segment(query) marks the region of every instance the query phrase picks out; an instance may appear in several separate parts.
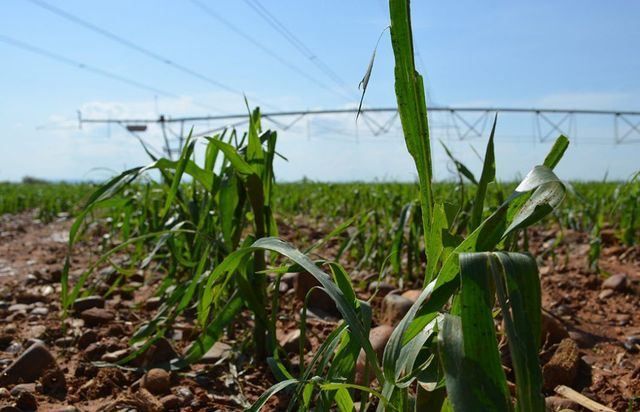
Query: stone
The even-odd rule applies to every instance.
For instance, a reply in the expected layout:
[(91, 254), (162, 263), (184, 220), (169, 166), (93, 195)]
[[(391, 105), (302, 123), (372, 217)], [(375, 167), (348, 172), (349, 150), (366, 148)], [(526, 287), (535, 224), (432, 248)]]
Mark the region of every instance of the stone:
[(374, 281), (369, 284), (368, 289), (369, 293), (377, 293), (378, 295), (383, 297), (387, 295), (396, 288), (394, 286), (382, 281)]
[[(335, 303), (324, 290), (320, 289), (321, 284), (315, 277), (307, 272), (300, 272), (294, 279), (294, 288), (296, 296), (301, 302), (307, 302), (309, 308), (317, 308), (331, 315), (339, 316), (339, 312)], [(307, 294), (311, 293), (307, 299)]]
[(144, 306), (146, 310), (151, 311), (155, 310), (159, 308), (161, 304), (161, 298), (156, 296), (157, 297), (152, 297), (146, 300)]
[(577, 345), (572, 339), (568, 338), (561, 341), (553, 356), (548, 363), (543, 366), (543, 382), (545, 389), (552, 391), (556, 386), (561, 385), (571, 386), (576, 378), (580, 359)]
[(155, 368), (150, 370), (144, 375), (142, 379), (141, 386), (146, 389), (151, 393), (156, 395), (165, 394), (169, 392), (170, 386), (170, 374), (163, 369)]
[(160, 399), (160, 402), (166, 410), (175, 410), (179, 409), (181, 404), (181, 400), (175, 395), (171, 394), (165, 396)]
[[(301, 332), (300, 329), (295, 329), (284, 335), (279, 338), (279, 343), (282, 348), (288, 353), (299, 353), (299, 348), (301, 336)], [(310, 348), (310, 342), (305, 338), (305, 347)]]
[(573, 341), (577, 343), (578, 347), (585, 349), (594, 347), (597, 342), (597, 337), (589, 333), (578, 330), (573, 330), (569, 332), (569, 336)]
[(64, 373), (58, 368), (52, 368), (47, 370), (39, 380), (41, 387), (43, 393), (56, 396), (57, 395), (62, 395), (63, 398), (66, 393), (66, 379)]
[(545, 398), (545, 405), (548, 411), (553, 412), (563, 411), (568, 409), (569, 410), (578, 410), (578, 405), (572, 401), (566, 398), (558, 396), (550, 396)]
[(68, 337), (62, 337), (55, 340), (55, 345), (59, 347), (64, 347), (62, 348), (71, 347), (74, 343), (75, 339), (70, 336), (66, 336)]
[(550, 344), (557, 343), (566, 338), (570, 336), (567, 330), (560, 320), (543, 309), (542, 313), (541, 332), (541, 341), (544, 345), (545, 342)]
[(11, 394), (7, 388), (3, 387), (1, 388), (0, 389), (0, 398), (2, 399), (6, 399), (11, 397)]
[(102, 361), (112, 363), (118, 362), (120, 360), (125, 358), (129, 353), (129, 349), (120, 349), (122, 350), (118, 350), (111, 352), (105, 353), (101, 358)]
[(603, 289), (599, 294), (598, 298), (601, 300), (606, 300), (616, 293), (611, 289)]
[[(394, 329), (392, 326), (386, 325), (381, 325), (371, 329), (369, 335), (369, 339), (379, 361), (381, 362), (385, 347)], [(361, 350), (356, 363), (356, 383), (367, 385), (372, 381), (375, 376), (371, 370), (367, 372), (365, 369), (366, 363), (366, 355), (363, 349)], [(365, 375), (368, 375), (369, 382), (365, 382)]]
[(11, 364), (4, 370), (0, 376), (0, 386), (5, 386), (16, 383), (20, 381), (29, 383), (34, 382), (43, 375), (46, 370), (52, 368), (57, 368), (56, 361), (44, 344), (37, 343), (32, 345), (26, 350)]
[(101, 308), (94, 307), (83, 311), (80, 314), (80, 318), (84, 320), (85, 324), (88, 326), (97, 326), (105, 324), (111, 322), (115, 317), (113, 313), (105, 309)]
[(415, 302), (418, 298), (422, 291), (421, 289), (417, 289), (413, 290), (409, 290), (404, 292), (401, 296), (410, 300), (413, 302)]
[(89, 330), (82, 334), (79, 338), (77, 344), (79, 349), (85, 349), (91, 344), (95, 342), (99, 339), (98, 333), (92, 330)]
[(31, 312), (32, 315), (39, 316), (44, 316), (48, 315), (49, 312), (48, 308), (44, 307), (35, 307)]
[(22, 303), (18, 303), (16, 304), (11, 304), (13, 305), (9, 306), (8, 311), (12, 313), (19, 312), (25, 312), (25, 314), (30, 307), (30, 305)]
[(138, 359), (139, 363), (141, 361), (143, 366), (147, 367), (156, 366), (163, 364), (168, 364), (170, 361), (179, 357), (175, 350), (166, 338), (160, 338), (153, 343)]
[(382, 305), (382, 322), (387, 325), (397, 325), (400, 321), (409, 310), (414, 302), (407, 298), (396, 294), (387, 294), (383, 300)]
[(223, 342), (217, 341), (204, 355), (199, 362), (205, 364), (215, 363), (221, 359), (229, 357), (232, 349), (231, 346)]
[(101, 309), (105, 307), (105, 300), (101, 296), (96, 295), (92, 296), (89, 296), (76, 299), (73, 304), (73, 309), (78, 313), (82, 312), (89, 309), (96, 308), (101, 308)]
[(620, 274), (615, 274), (610, 276), (602, 283), (601, 288), (604, 289), (610, 289), (616, 291), (621, 291), (625, 289), (627, 282), (627, 275), (623, 273), (618, 273)]
[(87, 360), (92, 361), (96, 361), (100, 359), (105, 354), (107, 349), (106, 346), (99, 342), (92, 343), (84, 349), (84, 356)]
[(38, 404), (36, 399), (33, 393), (26, 392), (22, 392), (16, 399), (16, 407), (23, 411), (38, 411)]
[(10, 395), (14, 397), (18, 397), (22, 392), (35, 393), (36, 391), (36, 387), (35, 383), (21, 383), (23, 384), (18, 384), (13, 387), (10, 392)]
[(191, 390), (187, 387), (185, 386), (181, 386), (176, 389), (176, 393), (179, 398), (181, 399), (182, 403), (189, 403), (194, 399), (194, 395)]
[(117, 324), (110, 324), (106, 332), (106, 335), (112, 337), (121, 337), (125, 335), (126, 333), (125, 329), (124, 329), (123, 325), (119, 324), (115, 323)]

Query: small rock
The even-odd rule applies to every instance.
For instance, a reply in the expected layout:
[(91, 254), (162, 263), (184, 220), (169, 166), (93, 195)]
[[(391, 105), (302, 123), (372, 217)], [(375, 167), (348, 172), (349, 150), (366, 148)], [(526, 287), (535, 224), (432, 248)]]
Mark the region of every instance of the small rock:
[(285, 293), (289, 290), (289, 286), (285, 283), (284, 282), (280, 282), (278, 286), (278, 291), (280, 294), (284, 294)]
[(160, 394), (164, 394), (168, 392), (170, 388), (170, 374), (163, 369), (155, 368), (150, 370), (146, 373), (142, 379), (141, 386), (146, 389), (153, 394), (159, 395)]
[[(300, 272), (294, 279), (294, 286), (296, 297), (302, 302), (307, 302), (309, 308), (317, 308), (330, 314), (338, 316), (339, 312), (335, 303), (324, 290), (320, 289), (321, 284), (315, 277), (307, 272)], [(310, 292), (308, 299), (306, 295)]]
[[(137, 407), (139, 404), (139, 409), (150, 412), (160, 412), (164, 410), (164, 408), (160, 401), (147, 390), (142, 388), (134, 395), (137, 401), (136, 403), (135, 403)], [(137, 408), (133, 410), (138, 410)]]
[(386, 295), (382, 303), (382, 310), (383, 314), (382, 318), (382, 322), (387, 325), (395, 325), (400, 322), (400, 321), (409, 310), (414, 302), (408, 298), (398, 295), (390, 294)]
[(602, 229), (600, 232), (599, 236), (602, 241), (602, 243), (609, 245), (609, 244), (613, 244), (617, 242), (617, 237), (616, 233), (614, 229)]
[(382, 281), (374, 281), (369, 284), (368, 289), (369, 293), (376, 293), (376, 291), (378, 295), (383, 297), (387, 295), (396, 288), (394, 286)]
[[(279, 339), (279, 343), (281, 347), (283, 347), (286, 352), (291, 353), (299, 353), (299, 348), (301, 336), (301, 332), (300, 329), (295, 329), (284, 335)], [(305, 338), (305, 347), (309, 347), (310, 345), (309, 341)]]
[(541, 337), (541, 341), (544, 345), (545, 342), (552, 344), (558, 342), (570, 336), (563, 324), (554, 316), (543, 310), (542, 312)]
[(36, 387), (35, 383), (21, 383), (23, 384), (18, 384), (13, 387), (10, 392), (10, 396), (17, 397), (24, 392), (33, 393), (37, 392), (36, 391)]
[(179, 357), (169, 341), (165, 338), (161, 338), (156, 341), (138, 358), (142, 363), (142, 365), (146, 367), (168, 363), (172, 360)]
[(38, 404), (36, 399), (33, 393), (26, 392), (22, 392), (17, 398), (16, 403), (16, 407), (23, 411), (36, 411), (38, 408)]
[(156, 296), (157, 297), (152, 297), (146, 300), (144, 306), (146, 310), (151, 311), (155, 310), (160, 307), (161, 303), (161, 298)]
[(176, 392), (179, 398), (181, 399), (182, 403), (189, 403), (194, 399), (194, 395), (191, 390), (187, 387), (183, 386), (176, 388)]
[(9, 305), (8, 311), (12, 313), (19, 312), (25, 312), (25, 314), (30, 307), (29, 305), (22, 303), (18, 303), (10, 306)]
[(11, 394), (7, 388), (3, 387), (1, 387), (0, 390), (0, 397), (1, 399), (5, 399), (11, 397)]
[(98, 333), (92, 330), (89, 330), (82, 334), (79, 338), (77, 343), (79, 349), (84, 349), (86, 348), (91, 344), (95, 342), (99, 339)]
[(627, 278), (626, 274), (621, 273), (619, 274), (615, 274), (609, 277), (602, 283), (601, 288), (604, 289), (609, 289), (617, 291), (621, 291), (626, 288)]
[(94, 307), (83, 311), (80, 314), (81, 319), (83, 319), (87, 326), (97, 326), (111, 322), (115, 317), (113, 313), (105, 309), (101, 308)]
[(579, 362), (578, 346), (572, 339), (568, 338), (561, 341), (550, 361), (542, 369), (544, 386), (548, 390), (553, 390), (556, 386), (561, 385), (571, 386), (576, 378)]
[(115, 363), (122, 359), (124, 359), (129, 353), (129, 349), (120, 349), (122, 350), (117, 350), (112, 352), (106, 353), (102, 355), (101, 360), (105, 362)]
[(105, 353), (107, 349), (106, 346), (99, 342), (94, 342), (89, 345), (84, 351), (84, 356), (87, 360), (92, 361), (96, 361), (100, 359)]
[(403, 293), (401, 296), (410, 300), (413, 302), (417, 301), (418, 298), (422, 292), (422, 290), (420, 289), (416, 289), (414, 290), (409, 290)]
[(121, 324), (111, 324), (108, 328), (106, 334), (107, 336), (114, 337), (120, 337), (124, 336), (126, 332), (124, 328)]
[(165, 396), (160, 399), (160, 401), (165, 409), (168, 410), (178, 410), (181, 404), (181, 400), (175, 395), (171, 394)]
[(613, 294), (614, 296), (614, 291), (611, 289), (605, 289), (601, 291), (598, 297), (601, 300), (606, 300), (612, 296)]
[(199, 363), (207, 364), (211, 363), (215, 363), (221, 359), (229, 357), (232, 349), (231, 346), (223, 342), (217, 341), (205, 354), (200, 360)]
[(47, 370), (39, 380), (42, 387), (42, 392), (46, 394), (53, 395), (62, 395), (66, 394), (66, 379), (64, 373), (58, 368), (54, 368)]
[(616, 316), (615, 314), (615, 319), (618, 324), (622, 326), (626, 325), (630, 320), (631, 318), (632, 317), (628, 314), (617, 314)]
[(0, 386), (10, 385), (19, 381), (28, 382), (33, 382), (40, 378), (47, 369), (57, 367), (55, 360), (44, 344), (36, 343), (31, 346), (10, 365), (4, 370), (0, 376)]
[[(394, 329), (392, 326), (386, 325), (380, 325), (370, 330), (369, 337), (372, 347), (380, 361), (384, 352), (385, 347)], [(371, 369), (368, 373), (369, 382), (365, 382), (365, 377), (366, 355), (363, 349), (361, 350), (356, 363), (356, 382), (362, 384), (368, 384), (374, 377)]]
[(592, 348), (598, 342), (595, 336), (583, 331), (577, 330), (573, 330), (569, 332), (569, 337), (578, 344), (579, 347), (584, 349), (588, 348)]
[(550, 396), (545, 398), (545, 405), (547, 409), (551, 412), (556, 412), (565, 410), (569, 409), (570, 410), (577, 410), (578, 405), (569, 399), (558, 396)]
[(49, 312), (48, 308), (44, 307), (35, 307), (31, 312), (32, 315), (40, 316), (44, 316), (48, 315)]
[(71, 347), (74, 343), (74, 338), (70, 336), (66, 337), (62, 337), (55, 340), (55, 342), (56, 346), (61, 347)]
[(105, 300), (101, 296), (96, 295), (90, 296), (76, 299), (73, 304), (73, 309), (78, 313), (82, 312), (89, 309), (96, 308), (101, 308), (101, 309), (105, 307)]
[(26, 292), (28, 293), (24, 293), (20, 294), (16, 297), (16, 301), (20, 304), (29, 304), (41, 301), (43, 297), (39, 295), (34, 293)]

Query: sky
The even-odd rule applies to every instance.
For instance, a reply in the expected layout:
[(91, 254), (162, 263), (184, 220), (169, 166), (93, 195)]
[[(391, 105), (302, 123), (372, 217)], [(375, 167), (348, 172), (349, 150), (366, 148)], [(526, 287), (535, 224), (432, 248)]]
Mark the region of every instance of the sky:
[[(159, 118), (246, 113), (243, 94), (251, 107), (261, 106), (262, 112), (357, 108), (358, 85), (365, 72), (378, 37), (389, 22), (385, 1), (203, 0), (155, 1), (1, 0), (0, 13), (0, 180), (16, 181), (27, 175), (52, 180), (101, 180), (121, 170), (150, 163), (138, 141), (119, 124), (78, 124), (78, 110), (83, 119)], [(640, 111), (640, 54), (636, 53), (640, 37), (639, 2), (565, 1), (512, 2), (508, 1), (412, 1), (412, 14), (417, 68), (425, 77), (429, 107), (512, 107)], [(278, 130), (278, 149), (288, 160), (278, 160), (275, 173), (278, 180), (367, 181), (413, 180), (417, 172), (405, 146), (398, 119), (391, 121), (392, 113), (381, 113), (356, 120), (354, 114), (307, 116), (285, 130), (284, 126), (297, 118), (278, 118), (279, 125), (266, 120), (262, 126)], [(640, 165), (640, 135), (630, 127), (640, 122), (640, 115), (618, 119), (619, 135), (628, 133), (623, 144), (614, 144), (614, 118), (610, 116), (574, 116), (565, 120), (560, 128), (573, 142), (557, 170), (561, 178), (574, 180), (627, 179)], [(497, 176), (504, 180), (516, 179), (541, 162), (558, 131), (536, 115), (500, 113), (496, 133)], [(456, 176), (440, 142), (478, 175), (493, 114), (464, 114), (459, 119), (444, 111), (429, 114), (436, 179), (449, 179)], [(388, 31), (382, 35), (365, 100), (365, 107), (395, 107), (392, 53)], [(162, 146), (162, 132), (156, 124), (140, 135), (157, 149)], [(198, 132), (224, 125), (221, 120), (183, 125)], [(378, 135), (368, 126), (389, 121), (389, 132)], [(462, 121), (477, 122), (476, 132), (465, 134)], [(281, 24), (279, 32), (264, 18), (265, 10)], [(77, 21), (66, 19), (46, 8), (52, 5)], [(168, 130), (169, 136), (180, 133), (179, 122)], [(81, 24), (89, 24), (108, 35), (100, 34)], [(547, 116), (557, 123), (562, 115)], [(291, 43), (281, 32), (293, 34)]]

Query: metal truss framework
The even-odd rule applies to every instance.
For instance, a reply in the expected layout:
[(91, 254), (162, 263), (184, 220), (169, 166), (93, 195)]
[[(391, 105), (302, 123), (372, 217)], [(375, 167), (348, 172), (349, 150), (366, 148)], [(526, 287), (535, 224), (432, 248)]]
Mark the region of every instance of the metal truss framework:
[[(533, 116), (533, 129), (530, 136), (540, 142), (545, 142), (559, 134), (563, 134), (578, 138), (577, 122), (580, 117), (594, 116), (611, 118), (613, 126), (604, 143), (617, 144), (640, 143), (640, 111), (611, 111), (605, 110), (571, 109), (512, 108), (504, 107), (449, 107), (437, 106), (429, 108), (432, 126), (436, 116), (443, 121), (444, 126), (435, 126), (447, 130), (447, 136), (462, 140), (483, 137), (493, 114), (516, 114)], [(200, 125), (213, 122), (219, 126), (194, 133), (194, 136), (208, 135), (228, 127), (234, 127), (247, 123), (247, 113), (227, 115), (174, 117), (161, 116), (157, 118), (117, 119), (84, 118), (79, 111), (78, 116), (80, 128), (84, 124), (119, 124), (140, 140), (139, 132), (143, 132), (148, 124), (157, 124), (161, 128), (165, 145), (164, 151), (171, 156), (173, 152), (182, 148), (185, 126)], [(275, 127), (281, 130), (287, 130), (295, 126), (304, 118), (343, 114), (356, 114), (357, 109), (333, 109), (329, 110), (309, 110), (270, 112), (262, 113), (262, 118), (273, 123)], [(361, 111), (362, 122), (374, 137), (389, 133), (397, 122), (398, 112), (396, 108), (366, 108)], [(327, 133), (353, 135), (343, 130), (339, 130), (325, 125), (322, 130)], [(178, 149), (170, 149), (168, 131), (178, 142)], [(380, 114), (389, 114), (385, 121), (380, 121)], [(175, 132), (172, 127), (176, 125), (180, 125), (180, 132)], [(454, 132), (451, 137), (450, 130)]]

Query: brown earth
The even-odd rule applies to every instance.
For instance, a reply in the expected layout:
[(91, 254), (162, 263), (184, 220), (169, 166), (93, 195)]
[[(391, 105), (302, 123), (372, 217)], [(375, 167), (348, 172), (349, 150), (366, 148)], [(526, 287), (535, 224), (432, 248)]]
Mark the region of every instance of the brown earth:
[[(194, 411), (205, 410), (243, 410), (275, 382), (267, 366), (254, 362), (242, 348), (251, 342), (252, 322), (247, 312), (237, 320), (209, 363), (196, 364), (186, 371), (166, 375), (159, 371), (144, 375), (141, 368), (122, 369), (96, 366), (93, 361), (114, 362), (129, 354), (129, 338), (144, 320), (151, 318), (159, 302), (150, 298), (160, 276), (151, 271), (135, 273), (128, 278), (134, 291), (111, 294), (106, 300), (96, 299), (82, 302), (90, 312), (74, 313), (63, 321), (60, 317), (60, 275), (66, 251), (67, 234), (71, 221), (63, 217), (49, 224), (39, 223), (32, 213), (0, 216), (0, 367), (5, 368), (35, 345), (43, 344), (55, 359), (58, 367), (44, 365), (35, 384), (14, 382), (3, 384), (0, 376), (0, 408), (16, 405), (26, 411), (36, 405), (42, 411), (67, 411), (120, 410), (124, 407), (139, 411), (174, 410)], [(599, 262), (601, 274), (597, 275), (588, 268), (588, 236), (566, 230), (560, 245), (554, 245), (556, 230), (535, 230), (530, 231), (530, 249), (538, 256), (542, 280), (543, 306), (548, 316), (577, 344), (579, 360), (577, 371), (560, 371), (560, 376), (576, 376), (566, 385), (618, 411), (640, 410), (640, 404), (631, 404), (640, 393), (640, 311), (640, 247), (621, 247), (615, 240), (606, 239)], [(279, 337), (290, 350), (289, 364), (294, 369), (299, 363), (295, 331), (298, 327), (301, 304), (292, 285), (282, 289), (285, 296), (278, 323)], [(193, 332), (192, 319), (179, 319), (167, 341), (157, 343), (154, 350), (146, 351), (138, 364), (143, 367), (169, 359), (186, 348)], [(337, 323), (331, 316), (308, 318), (307, 334), (310, 344), (305, 357), (305, 363)], [(96, 230), (90, 241), (80, 242), (74, 252), (72, 276), (78, 276), (97, 256), (102, 234)], [(302, 248), (326, 232), (308, 224), (291, 227), (282, 224), (281, 235)], [(561, 343), (548, 337), (540, 356), (543, 364), (550, 363)], [(368, 299), (372, 294), (366, 289), (372, 274), (358, 272), (356, 285), (359, 298)], [(264, 410), (279, 410), (287, 406), (287, 395), (272, 398)], [(382, 322), (382, 298), (376, 296), (374, 322)], [(331, 259), (334, 249), (330, 243), (317, 253)], [(623, 281), (611, 282), (606, 276), (625, 274)], [(567, 364), (558, 354), (552, 364)], [(573, 360), (573, 344), (565, 344)]]

